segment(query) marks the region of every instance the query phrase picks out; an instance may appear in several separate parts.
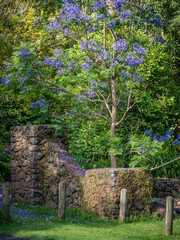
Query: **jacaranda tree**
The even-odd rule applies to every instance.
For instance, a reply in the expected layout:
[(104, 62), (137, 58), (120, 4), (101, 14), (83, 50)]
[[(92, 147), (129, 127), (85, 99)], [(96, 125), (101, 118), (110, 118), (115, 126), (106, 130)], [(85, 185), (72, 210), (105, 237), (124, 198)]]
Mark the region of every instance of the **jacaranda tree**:
[[(59, 12), (58, 18), (52, 20), (47, 28), (61, 34), (65, 34), (68, 39), (72, 42), (73, 47), (65, 51), (61, 50), (57, 50), (52, 59), (46, 58), (45, 63), (58, 69), (55, 74), (55, 78), (61, 86), (65, 87), (67, 83), (63, 84), (65, 77), (67, 82), (72, 81), (75, 89), (73, 92), (76, 95), (79, 102), (87, 106), (84, 113), (105, 119), (110, 125), (110, 138), (113, 139), (115, 137), (116, 129), (122, 122), (130, 110), (140, 99), (145, 88), (146, 84), (141, 75), (139, 65), (142, 64), (144, 55), (146, 55), (147, 50), (134, 40), (132, 25), (132, 21), (135, 16), (133, 12), (129, 10), (129, 7), (126, 1), (116, 1), (113, 4), (106, 1), (98, 1), (92, 2), (88, 1), (79, 3), (65, 0)], [(116, 161), (115, 154), (111, 153), (111, 166), (116, 168)], [(51, 87), (58, 87), (54, 83), (54, 78), (48, 86)], [(67, 55), (71, 60), (67, 63)], [(68, 90), (72, 92), (72, 88)]]

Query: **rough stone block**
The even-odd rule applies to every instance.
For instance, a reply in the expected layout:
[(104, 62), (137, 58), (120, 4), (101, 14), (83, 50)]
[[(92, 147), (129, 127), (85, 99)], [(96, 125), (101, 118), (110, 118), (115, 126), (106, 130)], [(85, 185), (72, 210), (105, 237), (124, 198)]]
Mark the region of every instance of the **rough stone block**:
[(21, 179), (25, 178), (25, 173), (24, 172), (20, 172), (18, 175), (18, 178)]
[(39, 147), (36, 145), (30, 145), (28, 148), (29, 151), (32, 152), (36, 152), (37, 151)]

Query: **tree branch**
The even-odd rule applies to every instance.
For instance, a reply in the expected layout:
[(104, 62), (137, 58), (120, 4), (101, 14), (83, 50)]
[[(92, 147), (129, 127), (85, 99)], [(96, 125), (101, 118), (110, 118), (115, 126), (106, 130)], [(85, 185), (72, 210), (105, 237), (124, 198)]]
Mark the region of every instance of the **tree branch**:
[(108, 122), (111, 123), (111, 120), (104, 116), (103, 115), (90, 112), (88, 112), (88, 116), (89, 115), (100, 117), (104, 119)]
[(177, 158), (172, 160), (166, 163), (156, 167), (150, 169), (150, 171), (152, 171), (156, 169), (160, 168), (169, 164), (180, 159), (180, 157)]

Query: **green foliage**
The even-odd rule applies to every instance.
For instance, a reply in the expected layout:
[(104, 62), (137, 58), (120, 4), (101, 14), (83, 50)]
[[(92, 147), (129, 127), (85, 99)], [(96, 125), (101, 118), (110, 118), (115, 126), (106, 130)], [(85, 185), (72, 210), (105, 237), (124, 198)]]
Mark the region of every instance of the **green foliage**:
[[(10, 142), (9, 138), (9, 134), (10, 133), (6, 132), (1, 133), (0, 131), (0, 141), (1, 139), (0, 144), (0, 182), (9, 181), (10, 181), (10, 166), (11, 168), (10, 159), (10, 148), (7, 147), (11, 145), (7, 144)], [(7, 152), (4, 150), (8, 150)], [(3, 140), (2, 139), (3, 137)]]
[(9, 181), (10, 179), (10, 149), (5, 153), (4, 154), (6, 148), (7, 150), (9, 145), (10, 147), (10, 127), (14, 125), (18, 125), (21, 124), (23, 119), (21, 113), (20, 108), (17, 107), (18, 105), (15, 99), (10, 95), (8, 91), (3, 88), (3, 84), (0, 83), (0, 140), (2, 140), (0, 143), (0, 182), (5, 181)]
[(71, 133), (69, 135), (70, 140), (69, 143), (69, 151), (70, 153), (74, 158), (82, 167), (86, 169), (99, 168), (106, 167), (110, 167), (110, 163), (108, 157), (109, 140), (109, 136), (106, 131), (107, 124), (103, 121), (99, 121), (95, 122), (91, 121), (86, 121), (88, 122), (83, 121), (81, 124), (75, 125), (71, 125), (70, 129)]
[[(170, 137), (168, 141), (159, 142), (158, 140), (152, 140), (151, 136), (146, 136), (145, 134), (143, 135), (135, 135), (131, 136), (130, 140), (128, 144), (129, 144), (131, 148), (130, 153), (131, 157), (129, 166), (132, 167), (140, 167), (143, 169), (150, 169), (159, 166), (168, 162), (178, 157), (179, 155), (180, 150), (180, 146), (175, 146), (172, 144), (174, 139), (174, 137)], [(166, 166), (162, 166), (162, 168), (156, 169), (151, 172), (154, 177), (179, 178), (180, 174), (180, 168), (179, 161), (178, 161), (171, 163)]]

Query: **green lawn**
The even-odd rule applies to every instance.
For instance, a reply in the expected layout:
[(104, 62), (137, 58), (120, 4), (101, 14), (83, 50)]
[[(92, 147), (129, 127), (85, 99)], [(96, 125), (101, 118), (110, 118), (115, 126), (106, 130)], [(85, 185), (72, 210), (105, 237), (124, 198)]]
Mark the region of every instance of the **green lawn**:
[(104, 220), (100, 219), (94, 217), (71, 209), (67, 209), (66, 214), (66, 220), (63, 222), (58, 221), (56, 217), (56, 209), (52, 207), (31, 207), (21, 204), (11, 209), (12, 220), (7, 223), (0, 222), (0, 233), (8, 233), (14, 236), (21, 237), (25, 237), (33, 239), (42, 240), (104, 240), (119, 240), (128, 239), (130, 240), (135, 239), (139, 240), (144, 239), (148, 240), (149, 239), (155, 240), (166, 239), (173, 239), (180, 240), (180, 219), (175, 219), (173, 223), (173, 236), (164, 236), (164, 221), (158, 219), (147, 217), (142, 216), (141, 218), (137, 217), (127, 219), (127, 223), (119, 225), (117, 220), (111, 221)]

